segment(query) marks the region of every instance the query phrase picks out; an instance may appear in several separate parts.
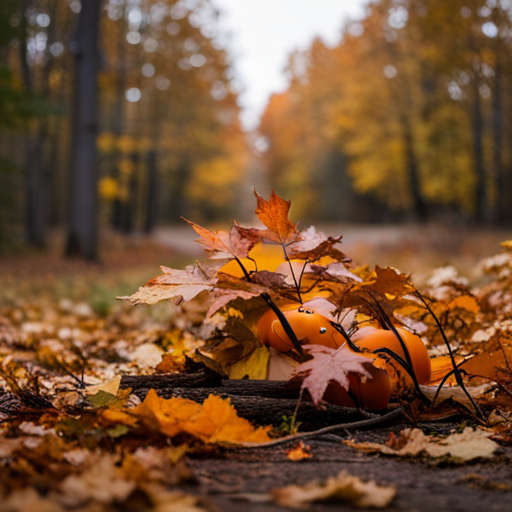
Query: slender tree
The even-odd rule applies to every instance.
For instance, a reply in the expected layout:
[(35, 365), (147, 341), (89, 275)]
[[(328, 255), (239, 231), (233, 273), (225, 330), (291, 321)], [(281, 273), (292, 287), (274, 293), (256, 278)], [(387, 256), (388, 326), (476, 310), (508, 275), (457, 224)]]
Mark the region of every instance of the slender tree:
[(75, 44), (75, 75), (70, 175), (69, 220), (66, 250), (66, 256), (79, 256), (91, 261), (97, 259), (97, 220), (98, 216), (97, 175), (98, 157), (96, 147), (96, 138), (98, 130), (97, 99), (97, 77), (100, 59), (98, 41), (101, 0), (88, 0), (83, 2), (78, 21)]

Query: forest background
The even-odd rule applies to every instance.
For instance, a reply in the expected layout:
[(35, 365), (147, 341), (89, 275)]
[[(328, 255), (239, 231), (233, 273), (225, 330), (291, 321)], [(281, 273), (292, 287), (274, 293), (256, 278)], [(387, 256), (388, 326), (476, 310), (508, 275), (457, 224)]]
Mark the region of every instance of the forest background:
[(251, 187), (273, 185), (282, 196), (293, 199), (293, 216), (304, 222), (375, 222), (432, 221), (508, 226), (512, 205), (512, 112), (512, 3), (506, 0), (379, 0), (367, 3), (364, 18), (345, 23), (336, 46), (328, 46), (318, 38), (305, 50), (291, 53), (287, 67), (288, 89), (271, 97), (257, 129), (249, 133), (242, 128), (233, 65), (218, 25), (218, 12), (211, 0), (65, 0), (2, 0), (0, 8), (0, 243), (3, 250), (28, 246), (48, 247), (52, 230), (65, 227), (65, 252), (93, 259), (97, 256), (98, 228), (124, 233), (151, 232), (158, 226), (179, 222), (180, 216), (216, 223), (249, 217)]

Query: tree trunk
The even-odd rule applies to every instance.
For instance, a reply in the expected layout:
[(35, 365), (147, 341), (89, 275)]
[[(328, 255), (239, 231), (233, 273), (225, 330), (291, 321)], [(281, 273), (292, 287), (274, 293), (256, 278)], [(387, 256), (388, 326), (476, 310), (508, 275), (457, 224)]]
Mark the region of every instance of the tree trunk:
[(147, 180), (146, 205), (146, 214), (144, 228), (144, 232), (147, 234), (151, 234), (155, 228), (158, 212), (158, 178), (157, 155), (155, 150), (148, 151), (147, 160), (148, 177)]
[(421, 222), (426, 220), (428, 212), (427, 205), (422, 195), (419, 177), (419, 173), (411, 126), (406, 114), (402, 114), (402, 124), (405, 152), (405, 162), (407, 173), (409, 188), (412, 200), (412, 211), (414, 216), (414, 220)]
[(494, 83), (494, 87), (492, 101), (492, 121), (493, 143), (493, 159), (495, 190), (495, 200), (494, 217), (497, 222), (504, 222), (504, 212), (505, 200), (508, 199), (504, 191), (503, 144), (504, 146), (503, 125), (503, 109), (502, 86), (501, 82), (502, 78), (502, 69), (499, 54), (497, 49)]
[(38, 247), (43, 247), (46, 241), (46, 237), (48, 214), (48, 178), (45, 166), (44, 143), (46, 136), (46, 122), (42, 121), (42, 125), (34, 140), (30, 144), (28, 153), (26, 187), (26, 209), (25, 232), (26, 240), (28, 244)]
[(96, 147), (97, 125), (97, 76), (100, 60), (98, 44), (99, 34), (99, 20), (101, 0), (88, 0), (82, 3), (82, 9), (79, 16), (76, 38), (74, 104), (71, 150), (69, 212), (69, 220), (66, 251), (66, 256), (79, 256), (91, 261), (97, 258), (97, 228), (98, 206), (97, 177), (98, 156)]
[(476, 73), (473, 79), (473, 95), (472, 130), (474, 153), (474, 170), (476, 178), (474, 195), (475, 207), (475, 220), (479, 222), (486, 220), (489, 214), (487, 206), (487, 188), (483, 152), (483, 120), (480, 93), (480, 82)]

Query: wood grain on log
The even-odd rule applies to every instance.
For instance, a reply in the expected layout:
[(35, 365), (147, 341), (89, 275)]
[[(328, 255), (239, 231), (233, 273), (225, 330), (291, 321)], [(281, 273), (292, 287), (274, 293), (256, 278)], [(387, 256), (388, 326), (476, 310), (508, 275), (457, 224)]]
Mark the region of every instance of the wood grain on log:
[[(222, 379), (216, 374), (207, 370), (196, 373), (167, 374), (143, 376), (122, 376), (121, 388), (130, 388), (142, 401), (151, 389), (155, 389), (159, 395), (165, 398), (178, 397), (190, 399), (201, 403), (211, 394), (230, 399), (240, 416), (260, 424), (281, 425), (284, 416), (291, 417), (296, 409), (300, 390), (300, 381), (230, 380)], [(371, 416), (361, 410), (328, 404), (319, 409), (310, 401), (303, 399), (298, 408), (297, 421), (301, 423), (301, 430), (311, 430), (332, 424), (361, 420)]]

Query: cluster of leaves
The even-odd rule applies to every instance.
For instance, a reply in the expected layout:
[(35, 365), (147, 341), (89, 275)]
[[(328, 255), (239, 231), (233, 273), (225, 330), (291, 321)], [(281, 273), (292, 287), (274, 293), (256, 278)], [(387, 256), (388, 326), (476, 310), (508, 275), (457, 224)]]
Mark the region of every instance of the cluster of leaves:
[[(253, 367), (256, 358), (262, 366), (269, 361), (260, 355), (265, 350), (255, 337), (255, 322), (265, 307), (273, 310), (294, 346), (287, 355), (301, 363), (298, 373), (306, 376), (304, 383), (315, 403), (320, 403), (327, 385), (334, 380), (348, 390), (348, 373), (369, 377), (364, 365), (369, 359), (354, 352), (362, 352), (352, 340), (354, 334), (366, 325), (392, 330), (399, 340), (405, 354), (405, 359), (385, 347), (378, 354), (395, 366), (399, 375), (409, 375), (414, 384), (415, 397), (407, 396), (407, 403), (421, 402), (415, 415), (422, 413), (436, 402), (438, 394), (432, 400), (418, 384), (409, 352), (396, 327), (404, 325), (427, 336), (432, 347), (442, 345), (440, 352), (449, 355), (439, 371), (439, 377), (453, 378), (462, 389), (476, 414), (481, 417), (482, 413), (465, 387), (457, 360), (450, 346), (454, 333), (470, 332), (479, 306), (468, 285), (455, 277), (429, 294), (421, 294), (408, 276), (393, 268), (356, 268), (336, 246), (342, 237), (328, 237), (311, 227), (301, 232), (289, 219), (290, 202), (281, 198), (273, 190), (268, 201), (255, 192), (257, 203), (256, 215), (265, 229), (234, 225), (230, 231), (211, 231), (187, 220), (199, 236), (198, 242), (208, 251), (209, 261), (179, 270), (162, 267), (163, 274), (151, 280), (130, 297), (123, 297), (134, 304), (153, 304), (162, 300), (172, 299), (178, 303), (206, 295), (208, 299), (207, 319), (223, 317), (222, 334), (214, 336), (204, 349), (230, 373), (230, 368), (237, 365), (238, 375), (241, 360), (247, 375), (254, 375)], [(308, 347), (308, 354), (302, 348), (308, 340), (299, 340), (281, 310), (283, 306), (291, 303), (313, 305), (316, 311), (330, 319), (333, 326), (345, 338), (346, 344), (336, 350), (325, 347)], [(282, 247), (281, 263), (275, 271), (258, 268), (258, 261), (251, 257), (251, 251), (261, 243)], [(235, 261), (241, 271), (238, 276), (227, 270), (229, 261)]]

